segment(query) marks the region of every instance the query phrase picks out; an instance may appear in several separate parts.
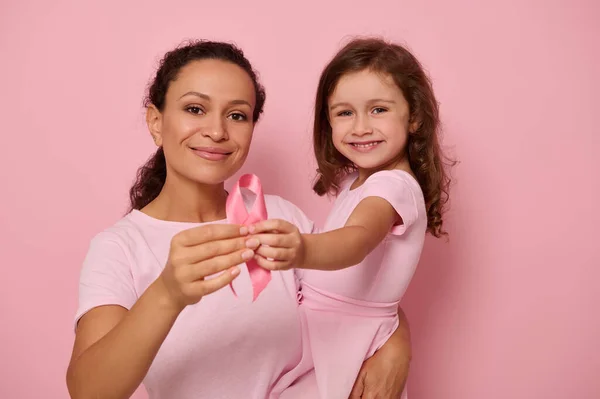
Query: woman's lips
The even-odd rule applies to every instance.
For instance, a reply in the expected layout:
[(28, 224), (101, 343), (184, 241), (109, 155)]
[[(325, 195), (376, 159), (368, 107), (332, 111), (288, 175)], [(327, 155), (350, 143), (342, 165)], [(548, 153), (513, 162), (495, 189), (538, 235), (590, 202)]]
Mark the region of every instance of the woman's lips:
[(218, 161), (223, 160), (229, 156), (232, 152), (231, 151), (216, 147), (190, 147), (191, 150), (198, 156), (204, 159), (214, 161)]

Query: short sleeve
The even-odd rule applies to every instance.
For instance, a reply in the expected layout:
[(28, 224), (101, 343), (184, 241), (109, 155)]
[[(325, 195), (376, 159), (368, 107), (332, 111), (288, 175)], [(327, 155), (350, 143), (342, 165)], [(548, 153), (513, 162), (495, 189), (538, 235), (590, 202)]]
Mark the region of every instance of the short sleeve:
[(94, 237), (91, 242), (81, 270), (79, 286), (79, 302), (75, 320), (75, 326), (82, 316), (95, 307), (106, 305), (119, 305), (129, 310), (137, 300), (129, 259), (117, 235), (107, 232), (103, 232)]
[(382, 198), (392, 205), (402, 220), (402, 224), (393, 227), (390, 233), (397, 235), (401, 235), (418, 219), (418, 208), (416, 199), (415, 190), (421, 189), (413, 178), (405, 172), (396, 170), (391, 171), (380, 171), (370, 176), (365, 182), (361, 188), (361, 200), (368, 197), (378, 197)]

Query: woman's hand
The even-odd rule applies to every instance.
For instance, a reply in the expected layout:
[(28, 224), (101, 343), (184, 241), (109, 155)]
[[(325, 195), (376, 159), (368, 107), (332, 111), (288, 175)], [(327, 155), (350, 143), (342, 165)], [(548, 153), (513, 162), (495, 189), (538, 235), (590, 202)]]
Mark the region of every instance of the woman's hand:
[[(174, 236), (171, 242), (169, 257), (165, 268), (159, 278), (168, 292), (170, 298), (175, 306), (181, 309), (188, 305), (196, 303), (204, 296), (223, 288), (239, 275), (240, 269), (236, 266), (254, 257), (254, 251), (246, 247), (246, 238), (241, 234), (239, 225), (223, 224), (201, 226), (183, 231)], [(210, 277), (218, 273), (218, 276)]]
[(350, 399), (399, 399), (405, 387), (408, 375), (410, 360), (405, 356), (400, 353), (386, 350), (385, 345), (371, 357), (364, 362), (350, 396)]
[(410, 332), (406, 316), (400, 307), (398, 312), (400, 321), (399, 326), (384, 345), (370, 358), (365, 361), (360, 371), (351, 393), (350, 399), (356, 399), (360, 398), (365, 399), (398, 399), (404, 390), (408, 376), (410, 363), (412, 356)]
[(255, 258), (259, 266), (269, 270), (285, 270), (296, 267), (303, 263), (305, 255), (305, 249), (304, 240), (297, 227), (287, 221), (276, 219), (271, 219), (262, 221), (248, 227), (248, 231), (250, 236), (246, 243), (248, 248), (257, 248)]

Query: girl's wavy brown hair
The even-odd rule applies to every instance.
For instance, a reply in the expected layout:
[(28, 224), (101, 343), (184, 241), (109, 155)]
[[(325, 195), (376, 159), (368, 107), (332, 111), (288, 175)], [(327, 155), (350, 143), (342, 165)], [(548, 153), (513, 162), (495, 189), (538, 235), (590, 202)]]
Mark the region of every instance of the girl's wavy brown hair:
[(347, 74), (368, 70), (390, 76), (401, 91), (409, 105), (410, 114), (409, 123), (416, 122), (417, 129), (409, 133), (407, 144), (407, 154), (411, 168), (420, 185), (424, 195), (428, 221), (428, 232), (437, 237), (448, 234), (443, 230), (443, 218), (449, 197), (450, 176), (447, 169), (455, 163), (444, 155), (439, 142), (440, 126), (438, 103), (434, 94), (431, 82), (420, 63), (412, 53), (404, 47), (376, 38), (359, 38), (351, 41), (337, 53), (322, 72), (316, 95), (314, 128), (313, 132), (314, 150), (318, 165), (317, 180), (313, 188), (318, 195), (337, 194), (342, 178), (356, 169), (355, 165), (338, 151), (333, 144), (331, 126), (329, 122), (328, 101), (341, 77)]

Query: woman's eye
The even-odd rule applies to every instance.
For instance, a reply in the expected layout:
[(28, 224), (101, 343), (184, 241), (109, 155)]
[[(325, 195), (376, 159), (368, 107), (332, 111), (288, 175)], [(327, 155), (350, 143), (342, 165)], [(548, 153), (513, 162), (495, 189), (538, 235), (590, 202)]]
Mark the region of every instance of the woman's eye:
[(195, 106), (190, 106), (186, 108), (187, 111), (194, 114), (200, 114), (204, 113), (204, 112), (201, 107)]
[(347, 110), (346, 111), (342, 111), (338, 113), (338, 116), (351, 116), (352, 114), (352, 112)]
[(232, 113), (230, 116), (231, 119), (235, 121), (246, 121), (247, 119), (247, 118), (244, 114), (240, 113)]
[(385, 112), (387, 112), (387, 109), (381, 107), (377, 107), (373, 109), (373, 113), (377, 114)]

